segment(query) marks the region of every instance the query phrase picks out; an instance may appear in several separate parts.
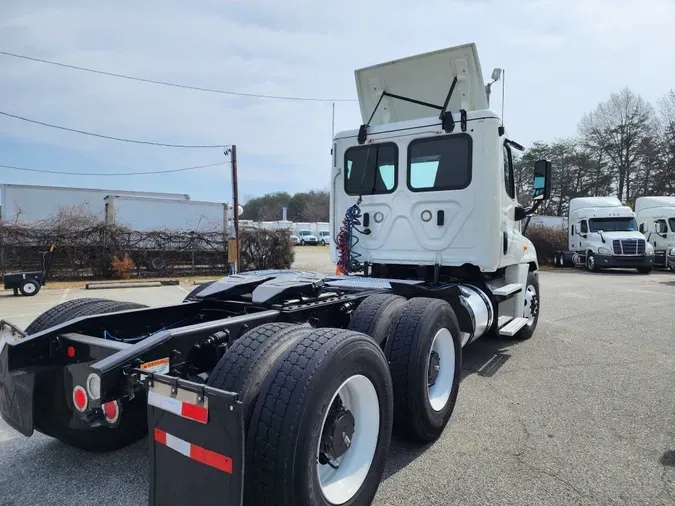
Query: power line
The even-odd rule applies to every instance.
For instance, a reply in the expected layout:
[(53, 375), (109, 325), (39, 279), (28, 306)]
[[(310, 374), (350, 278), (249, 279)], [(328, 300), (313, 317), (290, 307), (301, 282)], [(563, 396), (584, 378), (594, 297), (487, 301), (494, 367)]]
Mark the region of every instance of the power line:
[(61, 67), (113, 77), (142, 82), (197, 91), (254, 98), (261, 98), (298, 101), (325, 102), (352, 102), (356, 99), (336, 98), (320, 98), (291, 96), (271, 95), (250, 93), (229, 91), (168, 82), (144, 78), (83, 67), (63, 63), (4, 51), (0, 51), (0, 54), (16, 58), (53, 65)]
[(103, 173), (70, 172), (47, 170), (0, 164), (0, 167), (15, 170), (41, 173), (45, 173), (63, 175), (94, 176), (126, 176), (147, 175), (171, 173), (213, 167), (231, 163), (229, 160), (224, 162), (221, 162), (203, 165), (166, 170), (155, 171), (135, 172)]
[(131, 143), (147, 145), (159, 146), (175, 148), (198, 148), (202, 149), (209, 148), (223, 148), (227, 146), (223, 145), (196, 145), (174, 144), (139, 140), (110, 136), (81, 130), (43, 122), (12, 114), (6, 112), (0, 111), (0, 115), (39, 125), (47, 127), (71, 132), (105, 139)]

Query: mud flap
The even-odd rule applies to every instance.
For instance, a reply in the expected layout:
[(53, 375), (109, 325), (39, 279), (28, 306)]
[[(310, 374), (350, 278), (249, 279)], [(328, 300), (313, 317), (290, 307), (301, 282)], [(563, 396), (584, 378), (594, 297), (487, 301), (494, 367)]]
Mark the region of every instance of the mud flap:
[(148, 404), (150, 483), (149, 506), (180, 506), (197, 503), (201, 506), (241, 506), (243, 498), (244, 428), (241, 405), (236, 394), (187, 381), (160, 375), (151, 375), (146, 381), (148, 393)]

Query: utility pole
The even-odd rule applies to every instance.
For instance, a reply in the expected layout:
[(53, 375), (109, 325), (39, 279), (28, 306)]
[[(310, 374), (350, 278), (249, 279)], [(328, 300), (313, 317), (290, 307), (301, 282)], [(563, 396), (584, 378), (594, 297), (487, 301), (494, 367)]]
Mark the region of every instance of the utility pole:
[(240, 241), (239, 232), (239, 214), (238, 210), (239, 208), (238, 189), (237, 166), (237, 158), (236, 145), (232, 145), (231, 150), (232, 183), (234, 214), (233, 216), (234, 232), (235, 237), (233, 242), (235, 252), (234, 250), (233, 260), (235, 263), (234, 273), (238, 273), (241, 268)]
[(236, 145), (232, 145), (224, 150), (224, 154), (231, 156), (232, 181), (233, 215), (233, 237), (228, 237), (228, 261), (232, 275), (238, 273), (241, 268), (240, 257), (239, 224), (239, 215), (238, 211), (239, 207), (237, 169), (237, 164)]

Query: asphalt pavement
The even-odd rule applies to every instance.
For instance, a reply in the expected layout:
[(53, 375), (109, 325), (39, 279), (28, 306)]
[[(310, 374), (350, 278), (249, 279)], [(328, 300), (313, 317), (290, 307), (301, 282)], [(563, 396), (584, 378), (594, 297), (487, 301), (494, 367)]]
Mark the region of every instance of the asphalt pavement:
[[(578, 270), (541, 272), (542, 310), (537, 332), (531, 340), (520, 343), (504, 340), (482, 339), (464, 349), (464, 374), (455, 411), (442, 437), (432, 445), (420, 446), (394, 439), (385, 476), (377, 495), (374, 505), (557, 505), (586, 504), (675, 505), (675, 329), (672, 316), (675, 305), (675, 274), (656, 272), (648, 276), (625, 272), (591, 274)], [(96, 455), (75, 450), (38, 433), (28, 439), (14, 432), (0, 421), (0, 505), (147, 505), (148, 480), (147, 441), (143, 441), (117, 452)], [(94, 296), (160, 305), (182, 300), (188, 287), (171, 286), (90, 292), (82, 290), (43, 291), (31, 299), (0, 296), (0, 318), (8, 317), (23, 327), (51, 305), (80, 296)]]

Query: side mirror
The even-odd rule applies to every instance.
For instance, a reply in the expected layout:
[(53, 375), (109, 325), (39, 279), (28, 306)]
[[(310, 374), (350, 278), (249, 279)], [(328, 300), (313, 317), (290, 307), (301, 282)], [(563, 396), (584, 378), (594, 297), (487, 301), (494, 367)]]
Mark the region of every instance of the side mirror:
[(581, 234), (580, 225), (581, 224), (577, 223), (574, 226), (575, 234), (579, 235)]
[(551, 162), (546, 160), (540, 160), (535, 163), (534, 170), (534, 174), (533, 193), (532, 197), (534, 201), (540, 201), (550, 199), (552, 166)]

